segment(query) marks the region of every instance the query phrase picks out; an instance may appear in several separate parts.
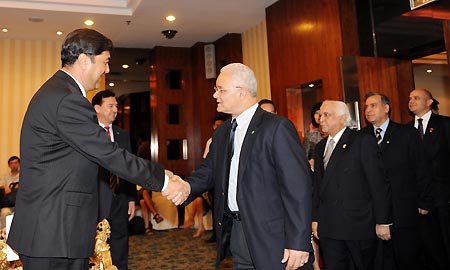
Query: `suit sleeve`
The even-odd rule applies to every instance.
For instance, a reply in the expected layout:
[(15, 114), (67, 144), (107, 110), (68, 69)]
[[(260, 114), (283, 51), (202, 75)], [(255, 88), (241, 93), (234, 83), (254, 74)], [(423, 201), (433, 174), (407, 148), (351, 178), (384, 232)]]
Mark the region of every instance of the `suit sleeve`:
[(137, 157), (125, 150), (118, 147), (117, 143), (112, 143), (107, 139), (106, 134), (98, 124), (97, 118), (91, 104), (83, 96), (74, 94), (69, 94), (61, 100), (57, 106), (56, 127), (61, 138), (68, 144), (85, 157), (126, 180), (138, 184), (147, 189), (158, 191), (162, 189), (164, 182), (164, 168), (160, 165)]
[(285, 248), (289, 249), (306, 251), (311, 252), (311, 228), (312, 196), (312, 173), (302, 147), (297, 133), (291, 122), (284, 118), (274, 133), (274, 140), (272, 143), (272, 148), (278, 182), (280, 187), (280, 193), (284, 208), (285, 216)]

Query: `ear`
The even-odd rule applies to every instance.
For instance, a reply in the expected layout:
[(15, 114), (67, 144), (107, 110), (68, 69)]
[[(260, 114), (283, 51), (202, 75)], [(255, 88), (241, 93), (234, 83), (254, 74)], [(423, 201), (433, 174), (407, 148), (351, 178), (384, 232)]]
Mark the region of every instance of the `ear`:
[(431, 107), (432, 103), (433, 103), (433, 99), (428, 99), (426, 103), (428, 107)]
[(83, 69), (87, 67), (91, 61), (89, 56), (83, 53), (79, 55), (77, 61)]
[(384, 112), (387, 114), (388, 113), (390, 108), (389, 105), (385, 104), (384, 107)]
[(97, 114), (100, 112), (100, 105), (96, 104), (98, 105), (94, 105), (94, 108)]

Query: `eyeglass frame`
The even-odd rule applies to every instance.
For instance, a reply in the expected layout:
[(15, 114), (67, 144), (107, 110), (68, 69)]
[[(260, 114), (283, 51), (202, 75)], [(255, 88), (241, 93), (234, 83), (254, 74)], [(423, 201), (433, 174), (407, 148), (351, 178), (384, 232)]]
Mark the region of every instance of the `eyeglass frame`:
[[(214, 89), (215, 93), (222, 94), (227, 91), (230, 90), (231, 90), (231, 88), (227, 89), (223, 88), (225, 89), (221, 89), (216, 86), (212, 89)], [(243, 87), (237, 86), (232, 87), (235, 88), (240, 89)]]

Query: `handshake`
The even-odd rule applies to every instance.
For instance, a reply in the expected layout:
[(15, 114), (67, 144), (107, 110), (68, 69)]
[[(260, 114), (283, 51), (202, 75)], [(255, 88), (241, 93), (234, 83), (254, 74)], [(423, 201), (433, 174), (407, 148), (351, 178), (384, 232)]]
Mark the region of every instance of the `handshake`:
[(164, 191), (161, 192), (163, 196), (165, 196), (168, 200), (172, 201), (175, 205), (179, 205), (183, 203), (188, 197), (191, 191), (190, 184), (171, 172), (166, 170), (165, 173), (169, 178), (169, 181), (167, 186)]

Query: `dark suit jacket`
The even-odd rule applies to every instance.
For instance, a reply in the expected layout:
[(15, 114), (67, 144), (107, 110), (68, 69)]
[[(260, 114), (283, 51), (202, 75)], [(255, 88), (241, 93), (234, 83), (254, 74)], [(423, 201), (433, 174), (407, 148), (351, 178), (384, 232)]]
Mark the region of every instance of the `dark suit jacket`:
[[(430, 210), (432, 206), (432, 200), (430, 186), (430, 179), (429, 170), (424, 154), (424, 149), (421, 143), (419, 135), (417, 131), (409, 126), (401, 125), (390, 120), (383, 139), (380, 145), (386, 180), (391, 187), (392, 205), (391, 205), (394, 227), (399, 228), (418, 225), (419, 217), (418, 208)], [(375, 137), (374, 126), (370, 124), (361, 130)]]
[(375, 224), (391, 224), (389, 205), (390, 199), (388, 186), (384, 179), (381, 160), (377, 144), (373, 137), (363, 133), (347, 128), (333, 150), (325, 172), (323, 165), (323, 157), (327, 139), (326, 137), (315, 146), (315, 170), (313, 219), (318, 222), (318, 231), (319, 237), (326, 237), (338, 240), (368, 240), (376, 237)]
[[(99, 169), (99, 200), (100, 204), (99, 211), (99, 221), (104, 218), (108, 218), (110, 212), (113, 195), (110, 185), (109, 180), (110, 172), (101, 167)], [(131, 183), (127, 181), (122, 178), (119, 179), (119, 184), (116, 196), (118, 196), (120, 200), (128, 201), (137, 201), (137, 192), (136, 185)], [(112, 130), (114, 134), (114, 140), (121, 148), (125, 149), (131, 153), (131, 147), (130, 138), (128, 132), (116, 126), (112, 126)]]
[[(296, 131), (291, 122), (285, 118), (266, 112), (258, 108), (250, 123), (241, 149), (238, 176), (237, 199), (240, 213), (251, 256), (257, 269), (268, 269), (272, 270), (285, 269), (285, 265), (280, 264), (285, 248), (312, 252), (311, 241), (311, 172)], [(188, 202), (212, 187), (215, 189), (214, 206), (218, 244), (218, 260), (223, 258), (229, 235), (229, 221), (225, 214), (227, 206), (229, 165), (228, 143), (231, 126), (229, 119), (215, 130), (209, 153), (199, 169), (187, 178), (191, 186), (191, 195)]]
[(149, 189), (161, 191), (164, 181), (164, 170), (160, 165), (140, 159), (108, 140), (106, 132), (100, 127), (93, 107), (82, 94), (77, 84), (69, 75), (62, 71), (57, 71), (37, 92), (31, 100), (24, 119), (21, 132), (21, 166), (20, 187), (17, 198), (14, 218), (7, 242), (19, 253), (33, 257), (53, 257), (86, 258), (92, 255), (98, 214), (98, 186), (97, 182), (98, 164), (117, 175)]
[[(446, 116), (438, 115), (432, 113), (423, 138), (423, 143), (425, 147), (425, 152), (427, 160), (430, 162), (432, 179), (432, 187), (435, 200), (434, 207), (449, 207), (450, 195), (450, 118)], [(409, 125), (414, 126), (414, 121), (410, 121)]]

